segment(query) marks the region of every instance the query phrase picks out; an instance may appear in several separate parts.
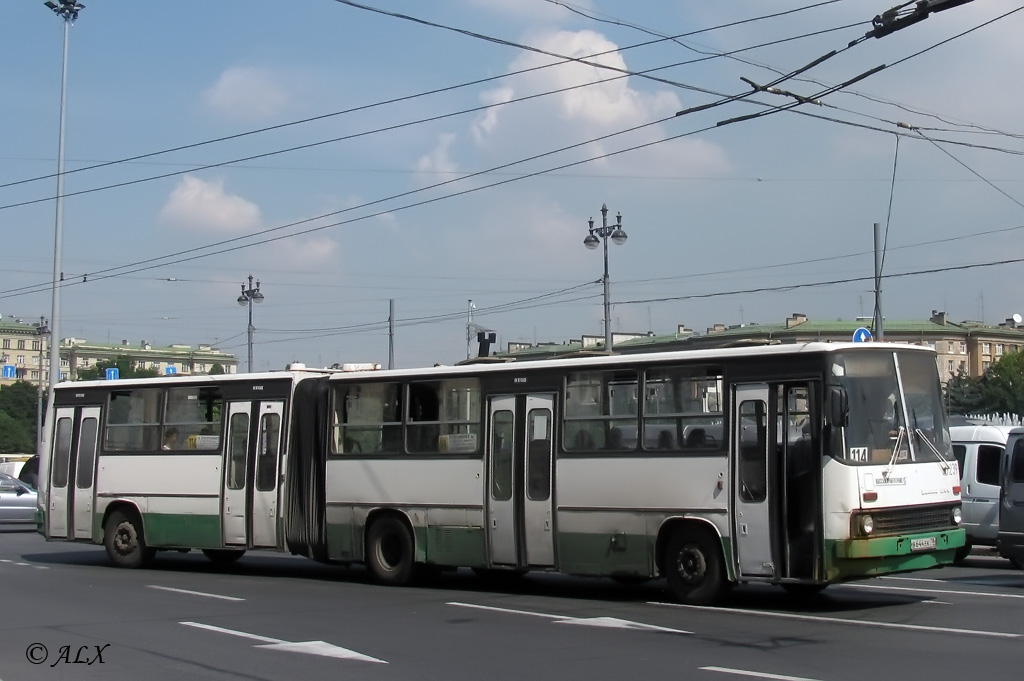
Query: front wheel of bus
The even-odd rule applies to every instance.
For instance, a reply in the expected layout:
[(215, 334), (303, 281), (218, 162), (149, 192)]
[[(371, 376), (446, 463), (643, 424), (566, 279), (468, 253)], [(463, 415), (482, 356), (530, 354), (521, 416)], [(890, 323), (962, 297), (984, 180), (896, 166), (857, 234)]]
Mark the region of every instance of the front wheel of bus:
[(114, 564), (120, 567), (131, 568), (139, 567), (151, 561), (155, 554), (155, 550), (148, 548), (143, 537), (141, 523), (135, 514), (130, 514), (123, 511), (113, 511), (109, 517), (104, 528), (104, 543), (108, 554)]
[(406, 524), (395, 516), (386, 516), (377, 520), (371, 525), (367, 535), (367, 551), (366, 562), (371, 573), (377, 582), (390, 585), (405, 585), (411, 581), (414, 571), (413, 553), (414, 549), (413, 538)]
[(719, 543), (711, 533), (702, 529), (683, 529), (675, 532), (669, 539), (666, 545), (663, 558), (664, 567), (671, 591), (680, 602), (699, 605), (711, 604), (721, 598), (725, 591), (726, 583), (722, 556)]

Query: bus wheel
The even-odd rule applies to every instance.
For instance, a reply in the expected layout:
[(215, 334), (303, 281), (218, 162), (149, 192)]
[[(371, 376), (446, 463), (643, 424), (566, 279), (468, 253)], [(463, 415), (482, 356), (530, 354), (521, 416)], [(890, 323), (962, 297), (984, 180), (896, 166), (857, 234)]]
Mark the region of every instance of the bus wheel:
[(713, 603), (723, 596), (726, 585), (722, 555), (718, 543), (709, 531), (698, 529), (683, 529), (675, 532), (669, 539), (666, 545), (663, 557), (663, 565), (672, 593), (680, 602), (701, 605)]
[(205, 556), (215, 564), (220, 565), (227, 565), (235, 562), (245, 554), (245, 550), (225, 549), (203, 549), (202, 551)]
[(104, 528), (104, 543), (109, 557), (116, 566), (127, 568), (137, 568), (151, 561), (155, 554), (155, 550), (146, 546), (141, 529), (141, 523), (135, 514), (129, 514), (123, 511), (113, 511), (109, 517)]
[(366, 562), (371, 573), (377, 582), (390, 585), (405, 585), (411, 581), (414, 571), (413, 551), (414, 547), (412, 535), (404, 522), (395, 516), (385, 516), (372, 523), (367, 534), (367, 551)]

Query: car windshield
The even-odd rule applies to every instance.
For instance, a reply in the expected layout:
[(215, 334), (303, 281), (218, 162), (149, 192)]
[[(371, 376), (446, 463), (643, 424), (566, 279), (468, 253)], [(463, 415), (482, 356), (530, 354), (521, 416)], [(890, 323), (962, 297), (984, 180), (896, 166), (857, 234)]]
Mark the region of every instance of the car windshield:
[(849, 419), (846, 427), (833, 429), (832, 455), (848, 463), (867, 464), (900, 464), (927, 461), (953, 461), (946, 418), (941, 403), (941, 393), (934, 356), (928, 353), (912, 351), (867, 353), (845, 353), (837, 356), (833, 365), (833, 376), (846, 389), (849, 405)]

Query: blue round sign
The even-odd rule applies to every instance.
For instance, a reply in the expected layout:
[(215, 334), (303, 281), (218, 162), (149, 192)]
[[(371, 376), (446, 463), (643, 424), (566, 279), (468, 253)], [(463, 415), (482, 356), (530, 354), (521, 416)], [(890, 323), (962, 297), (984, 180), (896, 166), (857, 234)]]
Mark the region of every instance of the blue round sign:
[(872, 340), (872, 335), (870, 330), (864, 327), (859, 327), (854, 333), (852, 338), (853, 342), (866, 342)]

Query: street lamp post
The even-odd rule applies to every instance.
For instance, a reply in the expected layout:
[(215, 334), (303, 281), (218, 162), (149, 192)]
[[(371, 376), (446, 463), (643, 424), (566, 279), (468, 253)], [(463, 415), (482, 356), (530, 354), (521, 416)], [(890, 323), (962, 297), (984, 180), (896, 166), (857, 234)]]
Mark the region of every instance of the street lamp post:
[(623, 245), (627, 239), (627, 235), (622, 229), (622, 218), (621, 213), (616, 214), (616, 225), (608, 225), (607, 220), (608, 209), (606, 205), (601, 205), (602, 227), (595, 227), (593, 218), (589, 219), (589, 234), (584, 240), (584, 244), (587, 248), (592, 250), (597, 248), (600, 242), (603, 242), (604, 268), (602, 281), (603, 285), (605, 348), (607, 352), (612, 352), (612, 332), (610, 322), (610, 294), (608, 238), (617, 245)]
[(253, 303), (260, 303), (264, 301), (264, 296), (260, 291), (260, 282), (257, 280), (254, 288), (253, 285), (254, 276), (250, 274), (248, 277), (248, 289), (245, 284), (241, 284), (241, 294), (238, 298), (237, 301), (240, 306), (248, 306), (247, 348), (248, 350), (248, 372), (253, 372), (253, 340), (254, 330), (252, 313)]
[(56, 199), (54, 263), (52, 284), (51, 337), (59, 340), (50, 344), (49, 390), (51, 395), (60, 378), (60, 345), (59, 341), (60, 299), (62, 272), (62, 246), (64, 175), (64, 150), (67, 70), (68, 66), (68, 50), (70, 26), (74, 23), (84, 6), (75, 0), (47, 0), (44, 4), (64, 20), (62, 71), (58, 149), (57, 193)]

